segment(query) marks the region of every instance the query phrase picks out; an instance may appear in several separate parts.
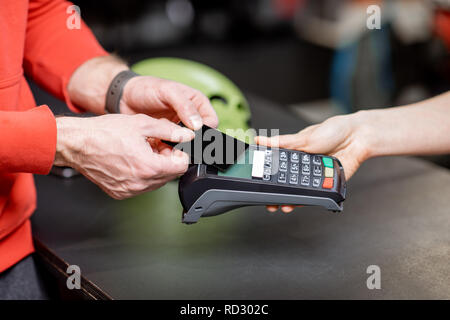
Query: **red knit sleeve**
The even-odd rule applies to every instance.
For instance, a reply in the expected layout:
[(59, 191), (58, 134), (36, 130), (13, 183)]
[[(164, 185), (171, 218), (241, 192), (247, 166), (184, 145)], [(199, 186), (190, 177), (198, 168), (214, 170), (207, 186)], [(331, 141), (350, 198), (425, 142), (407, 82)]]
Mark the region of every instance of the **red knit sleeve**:
[(53, 114), (47, 106), (42, 106), (26, 111), (0, 111), (0, 172), (25, 172), (41, 174), (47, 174), (50, 170), (54, 161), (56, 146), (56, 122)]
[(30, 0), (27, 25), (24, 58), (25, 72), (44, 88), (57, 97), (64, 100), (72, 110), (78, 112), (83, 111), (71, 103), (66, 88), (72, 74), (81, 64), (92, 58), (109, 54), (99, 44), (90, 30), (82, 20), (79, 29), (72, 29), (67, 26), (69, 20), (69, 26), (74, 13), (70, 9), (72, 3), (61, 0)]

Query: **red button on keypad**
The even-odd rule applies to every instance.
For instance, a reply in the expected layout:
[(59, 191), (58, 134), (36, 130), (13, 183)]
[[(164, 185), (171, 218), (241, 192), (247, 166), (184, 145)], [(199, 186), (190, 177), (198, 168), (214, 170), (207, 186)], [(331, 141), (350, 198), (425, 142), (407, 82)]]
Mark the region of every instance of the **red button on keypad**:
[(333, 178), (325, 178), (322, 186), (323, 188), (330, 189), (333, 187)]

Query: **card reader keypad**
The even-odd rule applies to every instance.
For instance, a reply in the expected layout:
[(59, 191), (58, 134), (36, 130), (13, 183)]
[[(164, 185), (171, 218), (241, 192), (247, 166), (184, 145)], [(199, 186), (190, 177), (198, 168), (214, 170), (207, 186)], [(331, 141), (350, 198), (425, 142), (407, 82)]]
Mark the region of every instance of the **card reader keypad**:
[(264, 166), (262, 180), (287, 185), (303, 187), (309, 187), (315, 189), (332, 189), (334, 185), (335, 174), (333, 158), (329, 157), (317, 155), (312, 155), (298, 151), (285, 150), (283, 149), (273, 153), (273, 150), (264, 150)]

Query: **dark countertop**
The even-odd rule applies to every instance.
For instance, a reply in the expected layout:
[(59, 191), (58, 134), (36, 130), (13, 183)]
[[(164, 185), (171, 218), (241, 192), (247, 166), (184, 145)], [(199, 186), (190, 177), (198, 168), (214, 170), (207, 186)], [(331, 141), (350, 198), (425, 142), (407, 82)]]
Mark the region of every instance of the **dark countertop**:
[[(385, 299), (450, 298), (450, 172), (421, 160), (403, 157), (374, 159), (366, 162), (348, 184), (348, 195), (342, 214), (331, 213), (320, 208), (299, 208), (289, 215), (267, 213), (263, 207), (242, 208), (220, 216), (202, 219), (195, 225), (181, 224), (181, 208), (177, 193), (177, 182), (171, 182), (161, 189), (129, 200), (117, 201), (109, 198), (93, 184), (82, 177), (66, 180), (51, 176), (36, 176), (38, 192), (38, 209), (33, 218), (34, 233), (41, 255), (51, 262), (50, 267), (62, 270), (67, 263), (79, 265), (89, 293), (99, 298), (138, 299), (248, 299), (381, 298)], [(259, 98), (251, 97), (254, 125), (259, 128), (282, 128), (282, 133), (293, 132), (307, 125), (302, 121)], [(368, 265), (378, 265), (381, 269), (381, 290), (368, 290), (366, 285)]]

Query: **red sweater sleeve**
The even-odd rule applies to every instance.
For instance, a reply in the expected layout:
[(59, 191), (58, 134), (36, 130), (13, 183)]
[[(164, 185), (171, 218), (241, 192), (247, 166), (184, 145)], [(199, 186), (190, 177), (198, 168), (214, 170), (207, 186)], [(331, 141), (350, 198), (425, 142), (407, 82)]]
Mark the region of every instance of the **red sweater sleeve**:
[(86, 24), (81, 20), (81, 29), (69, 29), (67, 26), (67, 20), (72, 15), (71, 11), (67, 12), (72, 3), (61, 0), (30, 0), (29, 6), (24, 58), (24, 64), (25, 72), (35, 80), (36, 82), (58, 98), (63, 99), (72, 110), (78, 112), (83, 111), (71, 104), (66, 88), (71, 75), (81, 64), (90, 59), (98, 56), (107, 55), (107, 53), (99, 44)]
[(48, 174), (54, 161), (56, 146), (56, 122), (53, 114), (47, 106), (42, 106), (26, 111), (0, 111), (0, 172), (25, 172), (41, 174)]

